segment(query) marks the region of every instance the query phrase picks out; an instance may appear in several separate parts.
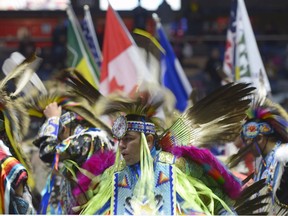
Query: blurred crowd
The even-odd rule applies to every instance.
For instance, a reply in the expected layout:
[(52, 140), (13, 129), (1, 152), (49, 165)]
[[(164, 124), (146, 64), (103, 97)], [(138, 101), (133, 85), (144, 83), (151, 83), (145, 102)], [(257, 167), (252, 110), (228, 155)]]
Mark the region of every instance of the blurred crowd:
[[(199, 0), (184, 1), (181, 11), (173, 11), (168, 3), (165, 1), (160, 5), (156, 12), (161, 19), (161, 22), (173, 46), (175, 53), (179, 59), (194, 89), (204, 95), (214, 90), (219, 84), (221, 78), (217, 72), (222, 67), (225, 48), (226, 37), (226, 33), (229, 22), (228, 16), (207, 16), (212, 12), (203, 7)], [(275, 95), (275, 100), (283, 105), (287, 108), (287, 98), (284, 93), (288, 90), (288, 45), (286, 40), (278, 40), (277, 35), (282, 33), (272, 22), (268, 22), (262, 26), (255, 21), (253, 25), (255, 36), (262, 36), (257, 42), (261, 56), (265, 66), (272, 90), (272, 95)], [(55, 72), (66, 67), (66, 33), (65, 20), (63, 17), (54, 29), (51, 36), (52, 46), (48, 46), (40, 48), (36, 46), (35, 39), (28, 29), (24, 27), (19, 29), (17, 37), (19, 40), (18, 51), (26, 57), (36, 50), (38, 55), (43, 58), (43, 62), (37, 73), (41, 79), (46, 80)], [(131, 31), (135, 28), (140, 28), (151, 32), (150, 22), (152, 13), (139, 6), (132, 11), (133, 25)], [(100, 47), (102, 47), (103, 36), (104, 32), (97, 32), (98, 27), (95, 26)], [(0, 64), (7, 58), (9, 53), (5, 51), (5, 47), (1, 47), (3, 50), (0, 60)]]

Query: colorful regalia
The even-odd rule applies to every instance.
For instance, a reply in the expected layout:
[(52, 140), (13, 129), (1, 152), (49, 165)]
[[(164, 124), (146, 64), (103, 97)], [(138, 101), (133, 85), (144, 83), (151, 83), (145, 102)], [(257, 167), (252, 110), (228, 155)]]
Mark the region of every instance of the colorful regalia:
[(52, 164), (52, 172), (50, 173), (44, 193), (40, 213), (43, 214), (75, 214), (70, 207), (76, 205), (77, 201), (73, 195), (71, 189), (71, 185), (77, 185), (77, 181), (72, 177), (75, 177), (78, 166), (79, 167), (96, 152), (105, 150), (106, 148), (111, 149), (113, 143), (109, 138), (108, 134), (98, 128), (83, 128), (80, 123), (76, 128), (73, 135), (61, 142), (58, 141), (57, 136), (59, 128), (59, 122), (64, 122), (54, 118), (49, 118), (42, 127), (39, 134), (38, 142), (34, 142), (40, 149), (40, 158), (44, 161)]
[[(0, 214), (31, 214), (35, 213), (32, 203), (32, 199), (30, 189), (34, 187), (35, 183), (31, 171), (31, 166), (20, 144), (28, 130), (29, 120), (28, 114), (24, 107), (17, 101), (17, 96), (24, 88), (34, 72), (34, 67), (40, 59), (34, 55), (24, 60), (21, 64), (20, 64), (13, 69), (7, 76), (0, 81), (0, 163), (1, 167), (0, 172)], [(10, 92), (6, 91), (7, 86), (9, 81), (13, 80), (17, 77), (18, 81), (14, 83), (16, 87), (14, 92)]]
[[(247, 112), (247, 117), (242, 129), (241, 136), (246, 146), (242, 147), (247, 151), (239, 151), (237, 157), (240, 158), (242, 154), (255, 147), (260, 156), (257, 159), (255, 165), (254, 181), (256, 182), (265, 181), (265, 187), (253, 196), (255, 204), (263, 205), (264, 206), (253, 213), (256, 213), (274, 215), (282, 215), (287, 214), (288, 206), (288, 189), (287, 185), (288, 175), (287, 163), (288, 161), (287, 157), (288, 149), (288, 116), (286, 111), (278, 104), (274, 103), (268, 99), (261, 100), (260, 98), (255, 98), (254, 102), (251, 107)], [(262, 148), (258, 142), (260, 135), (267, 138), (266, 144)], [(270, 152), (264, 153), (265, 148), (269, 145), (270, 141), (273, 145)], [(247, 144), (248, 141), (252, 142)]]
[[(235, 177), (207, 150), (190, 144), (200, 145), (209, 143), (216, 140), (226, 141), (235, 138), (239, 133), (240, 127), (250, 100), (243, 99), (250, 94), (253, 89), (244, 84), (229, 84), (200, 101), (176, 119), (172, 125), (166, 129), (160, 126), (160, 119), (155, 117), (156, 112), (165, 103), (163, 92), (150, 86), (144, 91), (140, 90), (131, 98), (125, 98), (118, 94), (103, 99), (104, 114), (120, 114), (114, 122), (112, 129), (113, 136), (120, 140), (130, 131), (140, 133), (140, 161), (132, 165), (127, 165), (124, 158), (117, 152), (116, 157), (103, 155), (102, 160), (106, 168), (98, 169), (93, 173), (93, 169), (86, 170), (95, 175), (87, 189), (95, 195), (84, 205), (79, 207), (81, 214), (106, 214), (121, 215), (125, 214), (134, 215), (152, 215), (205, 214), (209, 215), (220, 214), (236, 214), (232, 208), (234, 200), (240, 195), (241, 185)], [(152, 148), (148, 147), (147, 135), (153, 135), (155, 141)], [(100, 154), (97, 161), (101, 160)], [(234, 109), (237, 104), (238, 110)]]
[[(0, 151), (1, 175), (1, 181), (0, 179), (1, 185), (1, 191), (0, 196), (1, 194), (0, 213), (3, 214), (30, 214), (34, 213), (33, 208), (29, 202), (22, 197), (17, 196), (15, 193), (14, 188), (18, 188), (20, 184), (27, 185), (28, 174), (26, 168), (14, 157), (10, 154), (4, 151), (1, 146)], [(28, 194), (25, 196), (29, 196), (29, 189), (24, 185), (24, 194)]]
[[(76, 174), (82, 164), (95, 153), (105, 151), (108, 149), (113, 149), (113, 142), (109, 133), (110, 131), (109, 127), (99, 119), (92, 111), (97, 99), (86, 96), (84, 97), (76, 86), (71, 87), (70, 85), (84, 84), (81, 81), (82, 77), (71, 75), (70, 79), (68, 71), (65, 76), (68, 80), (65, 82), (53, 81), (45, 83), (48, 89), (48, 93), (38, 92), (33, 92), (30, 96), (24, 103), (28, 110), (30, 115), (38, 118), (43, 119), (43, 111), (48, 104), (55, 102), (62, 107), (64, 113), (59, 117), (55, 116), (47, 119), (40, 129), (38, 135), (34, 141), (34, 143), (39, 149), (40, 158), (45, 162), (51, 164), (51, 172), (47, 179), (47, 183), (43, 191), (41, 206), (38, 213), (45, 214), (73, 214), (77, 213), (72, 210), (72, 207), (83, 202), (72, 194), (72, 187), (79, 186), (76, 178)], [(64, 126), (68, 129), (73, 124), (73, 132), (69, 137), (64, 140), (60, 141), (58, 136)], [(93, 89), (93, 91), (90, 90), (92, 95), (96, 96), (97, 90)]]

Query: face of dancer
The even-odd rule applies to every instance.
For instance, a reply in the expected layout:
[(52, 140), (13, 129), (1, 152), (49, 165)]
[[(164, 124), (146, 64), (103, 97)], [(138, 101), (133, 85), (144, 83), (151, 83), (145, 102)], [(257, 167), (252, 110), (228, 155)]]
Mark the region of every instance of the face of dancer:
[[(133, 165), (139, 162), (140, 160), (140, 155), (141, 139), (141, 135), (139, 132), (129, 131), (128, 131), (124, 137), (121, 140), (119, 144), (119, 146), (120, 152), (123, 157), (125, 161), (127, 166)], [(150, 149), (153, 147), (153, 139), (154, 141), (153, 135), (150, 134), (146, 136), (147, 142)]]
[(268, 137), (267, 137), (263, 135), (259, 134), (256, 138), (252, 139), (253, 138), (243, 138), (243, 142), (244, 141), (246, 145), (248, 145), (252, 144), (251, 146), (251, 150), (252, 154), (256, 157), (261, 156), (261, 154), (265, 155), (269, 152), (271, 143), (268, 142)]

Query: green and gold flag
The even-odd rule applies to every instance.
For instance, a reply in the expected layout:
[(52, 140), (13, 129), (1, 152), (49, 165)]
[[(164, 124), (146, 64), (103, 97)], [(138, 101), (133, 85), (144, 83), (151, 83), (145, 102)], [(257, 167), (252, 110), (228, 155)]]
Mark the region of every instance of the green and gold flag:
[(72, 8), (73, 7), (68, 7), (67, 10), (68, 19), (67, 32), (67, 67), (74, 67), (81, 72), (84, 77), (96, 88), (99, 89), (99, 69), (96, 63), (93, 58), (91, 51), (89, 49), (84, 37), (79, 23)]

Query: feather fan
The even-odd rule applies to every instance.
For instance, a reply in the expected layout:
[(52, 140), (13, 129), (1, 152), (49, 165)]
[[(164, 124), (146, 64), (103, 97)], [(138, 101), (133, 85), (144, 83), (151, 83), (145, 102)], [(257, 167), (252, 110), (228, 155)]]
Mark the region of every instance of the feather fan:
[(208, 144), (213, 142), (230, 141), (234, 140), (240, 132), (242, 120), (246, 117), (245, 111), (247, 110), (251, 101), (248, 98), (254, 89), (248, 85), (250, 84), (238, 83), (235, 84), (231, 83), (221, 87), (213, 93), (200, 100), (194, 105), (187, 109), (172, 125), (166, 132), (162, 134), (162, 139), (168, 141), (170, 140), (171, 145), (194, 145), (199, 146)]

